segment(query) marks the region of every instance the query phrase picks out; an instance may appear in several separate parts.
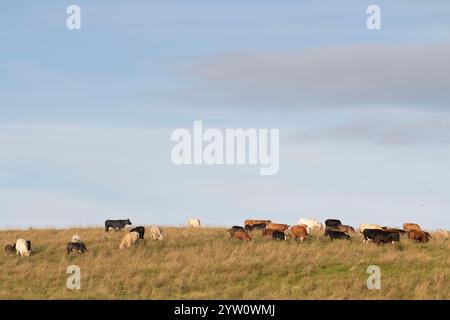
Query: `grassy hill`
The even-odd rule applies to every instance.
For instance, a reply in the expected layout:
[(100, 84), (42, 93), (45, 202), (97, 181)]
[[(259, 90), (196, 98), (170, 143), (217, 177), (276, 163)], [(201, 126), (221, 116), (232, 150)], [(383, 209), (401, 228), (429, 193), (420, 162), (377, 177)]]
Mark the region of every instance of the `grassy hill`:
[[(137, 246), (124, 251), (117, 249), (124, 232), (105, 233), (101, 228), (80, 229), (0, 231), (0, 244), (13, 243), (18, 238), (32, 239), (34, 256), (26, 257), (0, 255), (0, 299), (450, 299), (450, 240), (437, 237), (427, 244), (417, 244), (403, 238), (400, 244), (379, 246), (372, 244), (364, 245), (359, 235), (355, 235), (353, 241), (331, 241), (318, 235), (305, 243), (291, 241), (275, 241), (255, 236), (252, 242), (246, 244), (230, 238), (225, 229), (211, 228), (192, 230), (181, 228), (163, 228), (165, 235), (164, 241), (145, 240), (140, 242)], [(65, 247), (74, 233), (79, 233), (90, 251), (85, 255), (66, 256)], [(81, 290), (70, 290), (66, 288), (66, 268), (70, 265), (78, 265), (81, 269)], [(368, 276), (366, 272), (369, 265), (378, 265), (381, 269), (381, 290), (368, 290), (366, 284)]]

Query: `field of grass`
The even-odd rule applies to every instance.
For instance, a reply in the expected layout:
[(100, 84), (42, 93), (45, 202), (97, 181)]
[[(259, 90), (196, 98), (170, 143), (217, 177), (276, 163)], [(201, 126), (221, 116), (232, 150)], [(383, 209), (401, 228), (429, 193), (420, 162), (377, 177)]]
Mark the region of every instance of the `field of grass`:
[[(417, 244), (403, 238), (400, 244), (379, 246), (362, 243), (362, 239), (356, 234), (353, 241), (331, 241), (319, 235), (303, 243), (292, 241), (275, 241), (255, 235), (253, 241), (245, 243), (230, 238), (225, 228), (206, 228), (195, 230), (164, 227), (165, 237), (163, 241), (146, 240), (127, 250), (117, 249), (124, 232), (105, 233), (102, 228), (45, 230), (0, 231), (0, 244), (13, 243), (18, 237), (32, 240), (34, 254), (30, 257), (0, 255), (0, 299), (450, 299), (450, 239), (436, 238), (427, 244)], [(75, 233), (79, 233), (90, 251), (85, 255), (66, 256), (65, 247)], [(78, 265), (81, 269), (81, 290), (66, 289), (66, 270), (69, 265)], [(368, 265), (378, 265), (381, 269), (381, 290), (369, 290), (366, 285)]]

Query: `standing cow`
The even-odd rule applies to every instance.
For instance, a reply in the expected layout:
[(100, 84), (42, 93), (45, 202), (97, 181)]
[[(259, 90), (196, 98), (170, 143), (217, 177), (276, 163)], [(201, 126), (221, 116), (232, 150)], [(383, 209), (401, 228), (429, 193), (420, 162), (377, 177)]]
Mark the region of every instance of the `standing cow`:
[(312, 219), (311, 219), (302, 218), (298, 220), (297, 225), (305, 225), (309, 235), (311, 232), (323, 230), (323, 224), (316, 220)]
[(342, 225), (341, 221), (337, 219), (327, 219), (325, 222), (325, 226), (329, 228), (336, 228), (340, 225)]
[(281, 232), (283, 232), (288, 229), (289, 229), (289, 225), (285, 224), (270, 223), (265, 227), (268, 229), (277, 230)]
[(403, 229), (408, 232), (411, 230), (416, 230), (420, 231), (422, 230), (420, 226), (420, 225), (413, 223), (404, 223), (403, 225)]
[(289, 236), (293, 238), (294, 239), (300, 239), (301, 243), (302, 242), (307, 238), (308, 232), (306, 227), (302, 226), (292, 226), (290, 229)]
[(23, 239), (18, 239), (15, 246), (17, 254), (23, 256), (30, 256), (31, 254), (31, 241)]
[(189, 219), (188, 220), (188, 227), (191, 228), (199, 228), (201, 227), (201, 223), (199, 219), (197, 218), (191, 218)]
[(132, 225), (130, 219), (125, 219), (127, 220), (106, 220), (105, 223), (105, 230), (107, 233), (111, 229), (116, 230), (114, 231), (119, 231), (123, 230), (126, 226), (127, 225)]

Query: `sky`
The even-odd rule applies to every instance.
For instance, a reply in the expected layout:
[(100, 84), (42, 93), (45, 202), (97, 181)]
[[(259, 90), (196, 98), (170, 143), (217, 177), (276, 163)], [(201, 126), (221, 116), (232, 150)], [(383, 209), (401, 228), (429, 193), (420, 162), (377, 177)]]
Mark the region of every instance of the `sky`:
[[(450, 227), (450, 3), (446, 1), (316, 1), (229, 1), (99, 1), (22, 1), (3, 4), (0, 16), (0, 228), (98, 226), (108, 219), (130, 218), (133, 224), (184, 225), (189, 217), (198, 217), (205, 225), (216, 226), (240, 225), (247, 218), (266, 218), (293, 225), (300, 218), (339, 218), (346, 224), (374, 223), (399, 227), (405, 222), (416, 222), (429, 229)], [(178, 128), (191, 129), (197, 119), (209, 128), (280, 128), (280, 170), (276, 176), (260, 176), (258, 167), (250, 165), (228, 166), (175, 166), (171, 160), (171, 133)], [(381, 7), (381, 30), (367, 30), (367, 7), (373, 3)], [(68, 30), (66, 8), (73, 3), (81, 8), (81, 30)]]

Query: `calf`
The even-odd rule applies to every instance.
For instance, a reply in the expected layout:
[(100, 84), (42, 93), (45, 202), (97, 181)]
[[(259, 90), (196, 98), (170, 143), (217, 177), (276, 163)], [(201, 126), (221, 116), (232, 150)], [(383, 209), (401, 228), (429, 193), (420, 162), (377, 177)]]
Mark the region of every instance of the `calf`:
[(427, 232), (426, 232), (419, 230), (410, 230), (408, 233), (408, 237), (409, 239), (417, 242), (421, 242), (425, 243), (429, 241), (430, 238), (431, 240), (431, 235)]
[(77, 251), (81, 254), (83, 254), (87, 252), (88, 251), (84, 243), (82, 242), (69, 242), (67, 245), (67, 255), (70, 255), (71, 252), (75, 252)]
[(4, 249), (6, 254), (7, 255), (11, 255), (16, 253), (16, 251), (15, 244), (7, 244)]
[(325, 226), (329, 228), (336, 228), (340, 225), (342, 225), (341, 221), (337, 219), (327, 219), (325, 222)]
[(109, 232), (110, 229), (112, 229), (116, 231), (123, 230), (126, 226), (127, 225), (132, 225), (131, 221), (128, 219), (126, 220), (106, 220), (105, 223), (105, 231), (108, 232)]
[(351, 240), (351, 237), (347, 234), (345, 232), (333, 230), (327, 227), (324, 233), (324, 236), (328, 236), (331, 240), (338, 239), (347, 240)]
[(139, 235), (139, 239), (140, 239), (144, 240), (145, 230), (146, 229), (142, 226), (138, 226), (140, 227), (136, 227), (130, 230), (130, 232), (137, 232)]
[(274, 230), (272, 234), (273, 241), (274, 240), (287, 240), (285, 233), (281, 231), (275, 230)]
[(230, 236), (236, 239), (244, 241), (249, 241), (251, 240), (251, 236), (245, 231), (238, 231), (230, 229)]
[(392, 231), (387, 231), (376, 229), (366, 229), (363, 231), (364, 243), (366, 243), (371, 240), (375, 243), (379, 245), (383, 243), (392, 243), (400, 241), (400, 235), (398, 232)]

